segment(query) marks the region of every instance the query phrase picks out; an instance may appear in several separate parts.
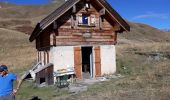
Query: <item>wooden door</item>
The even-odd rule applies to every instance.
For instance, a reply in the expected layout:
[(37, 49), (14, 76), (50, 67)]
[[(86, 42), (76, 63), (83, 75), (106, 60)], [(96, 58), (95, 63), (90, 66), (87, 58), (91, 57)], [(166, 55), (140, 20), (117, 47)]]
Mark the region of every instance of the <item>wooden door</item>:
[(74, 50), (74, 62), (75, 68), (76, 78), (78, 79), (82, 79), (82, 62), (81, 51), (81, 47), (75, 47)]
[(100, 46), (94, 48), (95, 54), (95, 76), (97, 77), (101, 76), (101, 57), (100, 50)]

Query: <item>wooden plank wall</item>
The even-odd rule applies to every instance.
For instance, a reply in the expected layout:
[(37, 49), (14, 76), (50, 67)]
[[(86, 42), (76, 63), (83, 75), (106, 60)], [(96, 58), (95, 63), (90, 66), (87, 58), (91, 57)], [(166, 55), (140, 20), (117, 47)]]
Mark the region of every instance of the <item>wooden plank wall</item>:
[[(108, 17), (107, 13), (101, 17), (100, 16), (98, 9), (97, 11), (91, 4), (91, 7), (88, 11), (81, 7), (83, 6), (82, 3), (76, 5), (78, 12), (76, 12), (73, 16), (72, 9), (68, 11), (56, 21), (57, 23), (57, 27), (59, 28), (53, 29), (53, 24), (52, 24), (46, 29), (43, 32), (37, 40), (36, 43), (37, 48), (40, 48), (52, 45), (93, 45), (107, 45), (114, 44), (116, 43), (117, 35), (116, 30), (121, 27), (116, 24), (114, 26), (112, 21), (112, 25), (108, 22), (110, 21)], [(95, 26), (84, 26), (78, 25), (78, 16), (81, 14), (88, 14), (95, 15), (96, 21), (96, 22)], [(83, 33), (87, 33), (87, 32), (91, 34), (91, 37), (84, 37)], [(50, 35), (55, 33), (55, 37)], [(99, 25), (102, 24), (101, 26)], [(100, 20), (101, 18), (101, 22)]]
[(51, 31), (52, 31), (50, 26), (48, 27), (43, 31), (42, 32), (36, 40), (36, 48), (38, 49), (44, 47), (42, 48), (50, 46), (50, 37)]
[[(92, 7), (92, 8), (88, 10), (88, 14), (89, 13), (92, 13), (90, 14), (95, 15), (96, 21), (96, 25), (94, 26), (74, 26), (74, 28), (71, 28), (71, 18), (67, 21), (65, 22), (63, 17), (59, 20), (66, 23), (64, 23), (58, 30), (58, 36), (56, 37), (56, 41), (57, 41), (56, 45), (77, 45), (96, 44), (114, 44), (115, 40), (115, 35), (114, 28), (111, 24), (107, 22), (107, 21), (103, 16), (102, 27), (103, 25), (102, 29), (100, 29), (99, 24), (100, 15), (97, 10)], [(87, 31), (91, 33), (91, 38), (85, 38), (83, 37), (83, 33), (87, 32)], [(83, 8), (76, 14), (76, 18), (79, 14), (86, 13), (85, 9)], [(77, 17), (75, 21), (75, 25), (78, 25), (78, 21)], [(64, 18), (67, 19), (68, 19), (68, 18)]]
[(41, 79), (45, 79), (44, 80), (46, 84), (46, 85), (50, 85), (54, 84), (53, 70), (54, 69), (53, 66), (49, 66), (49, 67), (37, 73), (36, 74), (36, 84), (38, 85), (42, 84), (41, 81)]

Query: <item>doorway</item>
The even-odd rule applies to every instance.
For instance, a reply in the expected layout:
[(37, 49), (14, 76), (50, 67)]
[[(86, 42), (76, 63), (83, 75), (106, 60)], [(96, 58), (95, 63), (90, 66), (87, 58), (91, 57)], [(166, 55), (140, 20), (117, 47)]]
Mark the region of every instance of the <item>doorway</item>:
[(81, 48), (82, 58), (82, 74), (83, 78), (87, 79), (92, 78), (93, 78), (93, 56), (92, 47), (83, 47)]

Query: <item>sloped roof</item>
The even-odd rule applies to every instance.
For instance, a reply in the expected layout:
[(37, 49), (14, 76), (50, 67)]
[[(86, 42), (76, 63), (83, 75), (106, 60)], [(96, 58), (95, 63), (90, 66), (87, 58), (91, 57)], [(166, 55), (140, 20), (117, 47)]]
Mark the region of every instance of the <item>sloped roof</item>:
[[(39, 22), (36, 26), (29, 39), (31, 43), (34, 39), (36, 39), (41, 33), (41, 32), (51, 24), (65, 13), (70, 9), (76, 4), (82, 0), (69, 0), (66, 2), (60, 7), (50, 14), (45, 18)], [(116, 12), (106, 0), (97, 0), (109, 13), (113, 18), (113, 19), (117, 21), (123, 29), (123, 30), (128, 31), (130, 31), (130, 27), (122, 17)]]
[(39, 68), (35, 70), (34, 71), (35, 74), (49, 67), (52, 67), (54, 65), (51, 63), (49, 63), (45, 65), (40, 67), (41, 68)]

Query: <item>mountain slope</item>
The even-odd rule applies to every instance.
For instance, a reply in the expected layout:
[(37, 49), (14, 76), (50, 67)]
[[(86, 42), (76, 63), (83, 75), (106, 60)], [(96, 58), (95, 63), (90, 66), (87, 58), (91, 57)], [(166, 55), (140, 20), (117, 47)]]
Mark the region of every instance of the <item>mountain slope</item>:
[[(117, 57), (116, 56), (117, 66), (117, 72), (118, 76), (124, 76), (115, 78), (110, 80), (112, 81), (102, 82), (89, 87), (87, 91), (81, 94), (72, 96), (64, 91), (56, 90), (56, 87), (52, 87), (48, 89), (35, 87), (33, 84), (26, 81), (22, 86), (21, 89), (17, 94), (17, 100), (26, 100), (34, 95), (46, 100), (51, 99), (53, 96), (55, 100), (67, 100), (65, 99), (72, 100), (82, 99), (93, 100), (98, 100), (99, 98), (102, 100), (108, 99), (113, 100), (111, 99), (129, 100), (133, 99), (142, 100), (147, 100), (148, 98), (152, 100), (168, 100), (170, 97), (170, 67), (169, 69), (170, 61), (170, 57), (169, 53), (170, 49), (170, 37), (169, 33), (162, 31), (145, 24), (128, 22), (131, 27), (131, 32), (126, 33), (126, 32), (118, 34), (118, 43), (116, 47)], [(0, 4), (1, 5), (0, 12), (0, 64), (5, 64), (9, 66), (10, 70), (20, 73), (30, 68), (32, 64), (36, 61), (36, 54), (35, 43), (31, 43), (28, 41), (29, 35), (23, 34), (25, 33), (30, 34), (35, 26), (37, 22), (38, 22), (59, 6), (57, 3), (47, 5), (27, 6), (19, 6), (11, 4), (1, 3)]]
[(48, 14), (50, 12), (55, 9), (63, 3), (63, 2), (64, 1), (60, 0), (58, 2), (50, 4), (44, 5), (17, 5), (11, 4), (0, 2), (1, 7), (0, 10), (0, 18), (19, 18), (17, 19), (22, 18), (32, 18), (37, 17)]
[(26, 68), (31, 65), (31, 63), (35, 60), (36, 54), (34, 46), (34, 43), (29, 43), (28, 38), (30, 37), (27, 35), (23, 34), (23, 33), (12, 30), (0, 28), (0, 58), (0, 64), (7, 64), (5, 65), (9, 66), (10, 71), (16, 71), (16, 69), (18, 70), (22, 70)]
[(32, 31), (37, 22), (38, 22), (46, 16), (57, 8), (62, 4), (63, 4), (63, 0), (59, 0), (58, 2), (45, 5), (28, 5), (26, 6), (10, 4), (1, 2), (0, 3), (1, 8), (0, 9), (0, 28), (4, 28), (12, 30), (21, 31), (19, 32), (24, 32), (26, 34), (31, 34)]
[(124, 34), (119, 34), (120, 36), (120, 38), (122, 38), (133, 41), (144, 42), (170, 42), (170, 34), (169, 36), (168, 32), (162, 31), (160, 30), (145, 24), (137, 23), (135, 23), (129, 22), (129, 24), (131, 27), (131, 31), (127, 33), (128, 32), (124, 32)]
[[(56, 2), (46, 5), (34, 5), (22, 6), (10, 4), (3, 3), (1, 2), (0, 4), (2, 8), (0, 10), (0, 28), (4, 28), (12, 30), (14, 30), (26, 33), (26, 34), (30, 34), (34, 28), (37, 23), (46, 16), (57, 8), (62, 4), (64, 3), (64, 0), (51, 0), (52, 2)], [(170, 41), (170, 37), (168, 33), (167, 35), (167, 32), (159, 30), (148, 25), (143, 24), (139, 23), (135, 23), (129, 22), (129, 23), (131, 27), (131, 32), (126, 33), (126, 32), (123, 34), (119, 34), (119, 40), (123, 39), (132, 40), (130, 41), (149, 42), (168, 42)]]

